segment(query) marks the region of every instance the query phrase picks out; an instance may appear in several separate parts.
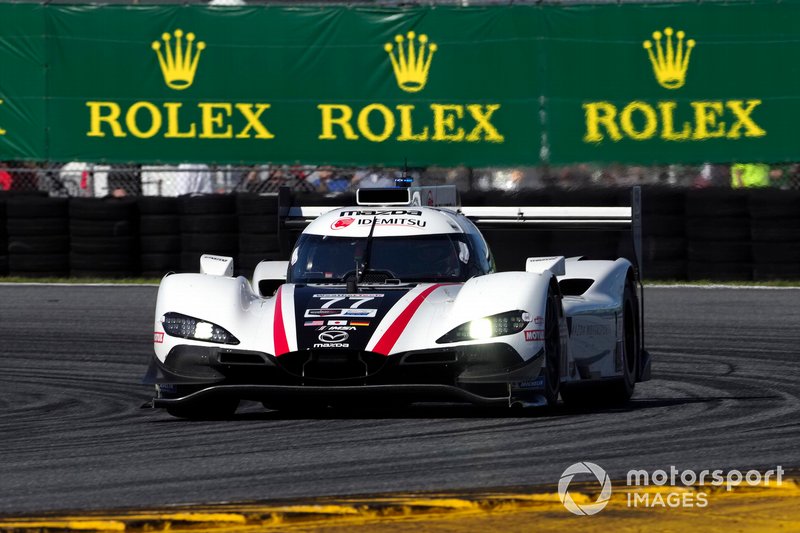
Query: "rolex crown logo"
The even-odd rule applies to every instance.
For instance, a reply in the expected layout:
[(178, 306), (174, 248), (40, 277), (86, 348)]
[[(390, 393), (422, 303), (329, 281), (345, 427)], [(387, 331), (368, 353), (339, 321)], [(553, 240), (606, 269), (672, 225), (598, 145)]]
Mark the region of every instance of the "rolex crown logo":
[[(417, 92), (423, 89), (426, 84), (433, 54), (438, 48), (435, 43), (428, 43), (428, 36), (424, 34), (418, 36), (411, 30), (405, 38), (401, 35), (396, 35), (394, 40), (397, 44), (396, 55), (393, 43), (386, 43), (384, 49), (389, 54), (398, 86), (406, 92)], [(407, 38), (407, 46), (403, 46)], [(419, 46), (414, 45), (419, 41)]]
[(152, 42), (152, 49), (156, 52), (164, 79), (167, 86), (176, 90), (182, 90), (191, 86), (196, 72), (201, 51), (207, 46), (201, 41), (197, 42), (194, 55), (192, 50), (195, 39), (194, 33), (189, 33), (185, 35), (186, 43), (184, 47), (183, 42), (184, 32), (177, 28), (173, 33), (175, 38), (174, 49), (171, 43), (171, 35), (167, 33), (162, 34), (163, 48), (162, 53), (162, 43), (158, 41)]
[(666, 38), (666, 43), (662, 46), (662, 32), (656, 31), (652, 34), (656, 46), (649, 40), (643, 41), (643, 46), (647, 52), (657, 81), (663, 87), (667, 89), (677, 89), (684, 85), (691, 52), (696, 43), (693, 39), (686, 40), (684, 45), (685, 31), (676, 31), (677, 42), (673, 44), (673, 28), (666, 27), (663, 34)]

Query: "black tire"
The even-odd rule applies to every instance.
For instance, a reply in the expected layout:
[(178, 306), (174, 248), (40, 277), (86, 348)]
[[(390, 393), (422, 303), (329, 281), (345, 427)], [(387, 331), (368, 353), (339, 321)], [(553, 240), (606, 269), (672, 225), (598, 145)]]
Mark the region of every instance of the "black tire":
[(258, 234), (276, 234), (278, 230), (278, 215), (245, 215), (239, 217), (238, 223), (239, 231), (243, 233)]
[(179, 211), (178, 199), (174, 197), (145, 196), (137, 198), (138, 210), (141, 215), (177, 215)]
[(657, 260), (649, 261), (645, 260), (643, 271), (644, 280), (661, 280), (682, 281), (687, 279), (687, 262), (684, 260)]
[(252, 234), (242, 233), (239, 236), (239, 252), (244, 253), (277, 252), (280, 248), (278, 236), (276, 235)]
[(641, 356), (640, 351), (638, 316), (638, 302), (635, 289), (632, 282), (628, 282), (623, 293), (623, 339), (622, 364), (623, 374), (622, 378), (610, 379), (601, 382), (564, 384), (561, 391), (562, 398), (567, 405), (578, 407), (588, 407), (594, 405), (617, 405), (626, 403), (632, 396), (635, 388)]
[(794, 217), (795, 218), (775, 219), (753, 219), (751, 222), (751, 233), (753, 241), (786, 242), (795, 242), (800, 241), (800, 218)]
[(181, 237), (178, 235), (143, 235), (140, 239), (140, 249), (143, 254), (151, 254), (155, 253), (166, 254), (179, 254), (181, 250)]
[(233, 214), (223, 214), (221, 215), (185, 215), (180, 217), (180, 229), (181, 233), (233, 233), (238, 231), (238, 217)]
[(687, 264), (687, 278), (691, 281), (748, 281), (752, 279), (753, 273), (753, 265), (749, 262), (705, 262), (689, 261)]
[(23, 254), (56, 254), (69, 252), (70, 248), (70, 242), (69, 237), (64, 235), (48, 236), (14, 236), (9, 238), (8, 243), (8, 251), (10, 255)]
[(644, 237), (683, 237), (685, 234), (685, 217), (682, 215), (674, 215), (655, 214), (651, 215), (644, 215), (642, 221), (642, 229)]
[(172, 215), (144, 215), (140, 218), (139, 225), (139, 235), (178, 235), (180, 232), (180, 215), (170, 214)]
[(641, 357), (640, 348), (638, 316), (638, 300), (633, 285), (629, 281), (626, 285), (623, 297), (623, 350), (622, 355), (623, 377), (602, 384), (607, 400), (613, 404), (620, 404), (629, 401), (633, 394), (638, 376), (638, 370)]
[(139, 259), (138, 255), (126, 254), (79, 254), (74, 252), (70, 254), (70, 266), (73, 271), (98, 271), (111, 272), (115, 271), (124, 272), (135, 272), (139, 270)]
[(52, 272), (66, 273), (69, 269), (69, 256), (66, 254), (34, 254), (30, 255), (8, 255), (9, 269), (12, 273), (22, 273), (29, 272), (33, 273), (48, 272)]
[(241, 194), (236, 196), (236, 212), (240, 215), (277, 215), (278, 211), (278, 198), (277, 194), (260, 195), (252, 194)]
[(750, 239), (744, 242), (718, 241), (689, 241), (687, 258), (691, 262), (714, 263), (741, 263), (750, 262), (752, 254)]
[(548, 293), (545, 314), (545, 335), (544, 339), (545, 361), (545, 388), (544, 395), (549, 407), (557, 406), (560, 393), (562, 349), (560, 333), (563, 312), (558, 291), (553, 282)]
[(707, 241), (732, 241), (736, 242), (749, 241), (751, 234), (750, 220), (747, 218), (689, 218), (686, 224), (686, 235), (690, 240)]
[(66, 218), (68, 213), (68, 204), (66, 198), (57, 198), (30, 196), (10, 197), (6, 205), (6, 214), (8, 218)]
[(235, 266), (243, 271), (248, 271), (252, 272), (261, 261), (285, 261), (289, 259), (287, 256), (279, 252), (270, 252), (266, 253), (240, 253), (238, 254)]
[(71, 251), (77, 254), (85, 255), (108, 254), (118, 254), (131, 255), (136, 253), (138, 249), (138, 238), (129, 236), (121, 237), (73, 237), (71, 244)]
[(180, 266), (180, 262), (181, 258), (180, 254), (156, 253), (151, 254), (142, 254), (141, 257), (140, 263), (142, 271), (153, 272), (164, 272), (173, 270), (177, 270)]
[(181, 247), (183, 251), (190, 252), (199, 252), (211, 254), (230, 255), (235, 255), (238, 248), (238, 235), (235, 233), (210, 233), (206, 234), (200, 233), (186, 233), (181, 235)]
[(9, 218), (7, 221), (7, 231), (9, 236), (37, 236), (48, 235), (52, 236), (59, 235), (67, 235), (69, 228), (69, 220), (65, 217), (59, 218)]
[(782, 263), (777, 264), (757, 264), (753, 265), (753, 279), (757, 281), (797, 280), (800, 280), (800, 263)]
[(214, 195), (186, 196), (179, 197), (179, 213), (185, 215), (202, 215), (225, 214), (234, 214), (236, 209), (235, 198), (231, 195)]
[(753, 242), (752, 245), (754, 263), (758, 264), (787, 263), (800, 263), (800, 243), (796, 242), (776, 243)]
[(667, 260), (685, 259), (687, 254), (687, 239), (680, 237), (652, 237), (648, 238), (643, 238), (642, 245), (643, 261)]
[(70, 235), (74, 237), (129, 237), (137, 235), (137, 226), (134, 220), (88, 220), (72, 219), (69, 224)]
[(70, 272), (70, 277), (81, 278), (138, 278), (139, 276), (138, 271), (126, 270), (115, 270), (77, 269), (72, 269)]
[(69, 213), (70, 219), (93, 220), (134, 220), (138, 218), (138, 212), (136, 198), (71, 198), (69, 205)]
[(686, 213), (687, 217), (708, 218), (727, 217), (749, 219), (749, 212), (747, 202), (747, 193), (742, 191), (735, 191), (728, 189), (701, 189), (688, 191), (686, 198)]

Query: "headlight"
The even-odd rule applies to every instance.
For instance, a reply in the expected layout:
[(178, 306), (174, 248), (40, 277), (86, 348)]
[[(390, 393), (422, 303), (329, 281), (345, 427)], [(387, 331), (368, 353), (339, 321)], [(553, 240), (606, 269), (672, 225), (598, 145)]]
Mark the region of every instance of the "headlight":
[(182, 314), (170, 312), (165, 314), (162, 321), (165, 332), (171, 336), (224, 344), (239, 344), (239, 340), (226, 330), (218, 325)]
[(517, 310), (474, 320), (463, 324), (452, 330), (437, 340), (437, 344), (483, 339), (514, 334), (523, 330), (529, 321), (524, 319), (529, 317), (528, 313), (523, 311)]

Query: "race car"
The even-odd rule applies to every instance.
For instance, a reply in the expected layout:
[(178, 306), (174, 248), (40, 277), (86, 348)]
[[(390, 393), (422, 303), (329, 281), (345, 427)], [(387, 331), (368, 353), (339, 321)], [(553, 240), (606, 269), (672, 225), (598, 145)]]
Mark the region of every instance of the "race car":
[(599, 260), (563, 256), (529, 257), (519, 271), (497, 272), (489, 247), (477, 226), (484, 224), (533, 224), (557, 226), (622, 228), (632, 233), (635, 248), (640, 255), (639, 190), (634, 191), (632, 207), (612, 208), (458, 207), (453, 188), (412, 188), (358, 190), (356, 205), (343, 207), (293, 207), (283, 210), (283, 224), (304, 227), (287, 261), (263, 261), (256, 267), (252, 280), (233, 276), (233, 258), (203, 255), (199, 273), (165, 275), (158, 290), (154, 328), (154, 354), (145, 382), (155, 385), (156, 395), (149, 405), (183, 418), (218, 418), (233, 415), (241, 400), (261, 402), (266, 409), (289, 410), (346, 406), (394, 406), (420, 402), (461, 403), (502, 406), (555, 406), (561, 397), (567, 403), (627, 401), (636, 383), (650, 378), (650, 356), (643, 347), (641, 286), (636, 266), (629, 259)]

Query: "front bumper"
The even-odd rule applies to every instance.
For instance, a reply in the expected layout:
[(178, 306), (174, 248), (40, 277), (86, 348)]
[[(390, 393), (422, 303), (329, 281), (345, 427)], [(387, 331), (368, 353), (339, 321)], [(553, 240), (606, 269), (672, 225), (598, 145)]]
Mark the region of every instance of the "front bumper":
[(314, 400), (340, 400), (366, 398), (393, 398), (425, 402), (463, 402), (477, 404), (512, 403), (516, 400), (528, 402), (545, 386), (542, 376), (543, 353), (537, 354), (526, 362), (510, 345), (503, 343), (484, 344), (407, 352), (386, 356), (372, 352), (343, 350), (313, 350), (294, 352), (275, 357), (269, 354), (228, 348), (179, 345), (172, 349), (163, 363), (154, 357), (143, 382), (158, 385), (159, 397), (153, 400), (152, 407), (159, 407), (205, 400), (214, 396), (235, 396), (241, 399), (284, 404), (298, 398)]

